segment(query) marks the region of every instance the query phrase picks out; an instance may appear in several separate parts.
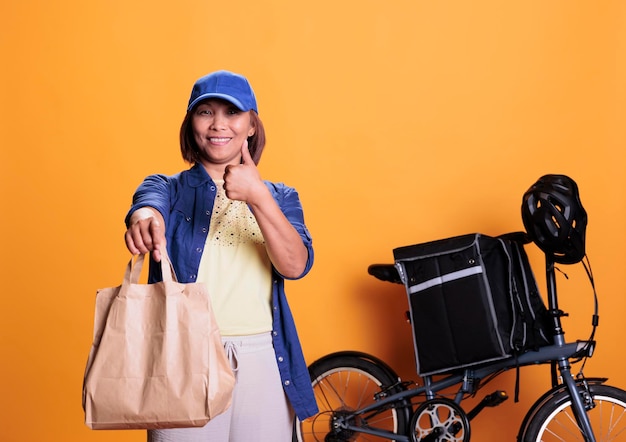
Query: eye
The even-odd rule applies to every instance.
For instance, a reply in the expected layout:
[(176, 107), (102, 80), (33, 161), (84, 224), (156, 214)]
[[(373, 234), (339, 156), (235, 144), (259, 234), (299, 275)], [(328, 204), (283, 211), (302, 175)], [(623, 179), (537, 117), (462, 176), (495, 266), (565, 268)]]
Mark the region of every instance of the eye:
[(212, 115), (213, 113), (211, 109), (208, 106), (202, 105), (196, 109), (196, 114), (201, 115)]
[(240, 113), (241, 111), (235, 106), (229, 106), (227, 110), (227, 113), (230, 115), (235, 115)]

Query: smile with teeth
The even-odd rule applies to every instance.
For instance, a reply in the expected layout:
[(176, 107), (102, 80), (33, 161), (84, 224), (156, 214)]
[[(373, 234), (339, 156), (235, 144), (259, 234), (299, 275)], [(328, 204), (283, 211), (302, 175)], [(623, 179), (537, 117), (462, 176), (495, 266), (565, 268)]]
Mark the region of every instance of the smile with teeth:
[(231, 139), (232, 138), (222, 137), (218, 138), (216, 137), (212, 137), (208, 140), (212, 143), (217, 144), (221, 144), (229, 142)]

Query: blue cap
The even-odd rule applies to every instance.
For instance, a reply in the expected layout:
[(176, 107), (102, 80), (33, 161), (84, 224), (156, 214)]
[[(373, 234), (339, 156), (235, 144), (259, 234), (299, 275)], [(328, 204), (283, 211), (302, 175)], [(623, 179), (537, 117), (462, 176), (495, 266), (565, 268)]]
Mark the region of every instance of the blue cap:
[(233, 104), (242, 111), (246, 111), (253, 110), (258, 113), (257, 105), (255, 95), (247, 79), (241, 75), (224, 70), (220, 70), (209, 74), (197, 80), (193, 87), (190, 98), (187, 111), (191, 110), (193, 107), (201, 101), (210, 98), (217, 98), (225, 100)]

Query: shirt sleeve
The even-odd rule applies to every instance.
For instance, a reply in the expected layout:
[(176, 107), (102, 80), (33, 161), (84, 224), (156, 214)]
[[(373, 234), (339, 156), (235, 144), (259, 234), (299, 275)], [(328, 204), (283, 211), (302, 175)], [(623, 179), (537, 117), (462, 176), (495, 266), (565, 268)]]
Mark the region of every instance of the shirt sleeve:
[(277, 201), (281, 210), (289, 221), (299, 234), (308, 252), (307, 262), (304, 270), (302, 274), (295, 278), (286, 278), (282, 275), (284, 279), (299, 279), (303, 277), (309, 272), (312, 267), (314, 259), (314, 253), (312, 245), (312, 238), (304, 220), (304, 215), (302, 205), (297, 191), (293, 188), (279, 184), (272, 184), (275, 196), (277, 194)]
[(159, 211), (164, 218), (166, 226), (168, 225), (168, 219), (170, 211), (171, 191), (170, 178), (164, 175), (158, 174), (147, 176), (138, 187), (133, 196), (131, 207), (125, 218), (126, 227), (128, 227), (131, 215), (138, 209), (144, 207), (151, 207)]

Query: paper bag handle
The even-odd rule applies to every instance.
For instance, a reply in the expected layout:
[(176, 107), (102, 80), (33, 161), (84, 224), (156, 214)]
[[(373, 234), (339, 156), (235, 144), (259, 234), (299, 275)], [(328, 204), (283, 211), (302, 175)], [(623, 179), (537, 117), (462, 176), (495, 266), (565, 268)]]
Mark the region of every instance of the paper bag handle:
[[(123, 284), (137, 284), (138, 282), (146, 255), (140, 254), (131, 258), (127, 266)], [(173, 282), (177, 282), (177, 278), (175, 272), (168, 255), (165, 246), (160, 250), (161, 254), (161, 261), (160, 261), (162, 273), (163, 281)]]

